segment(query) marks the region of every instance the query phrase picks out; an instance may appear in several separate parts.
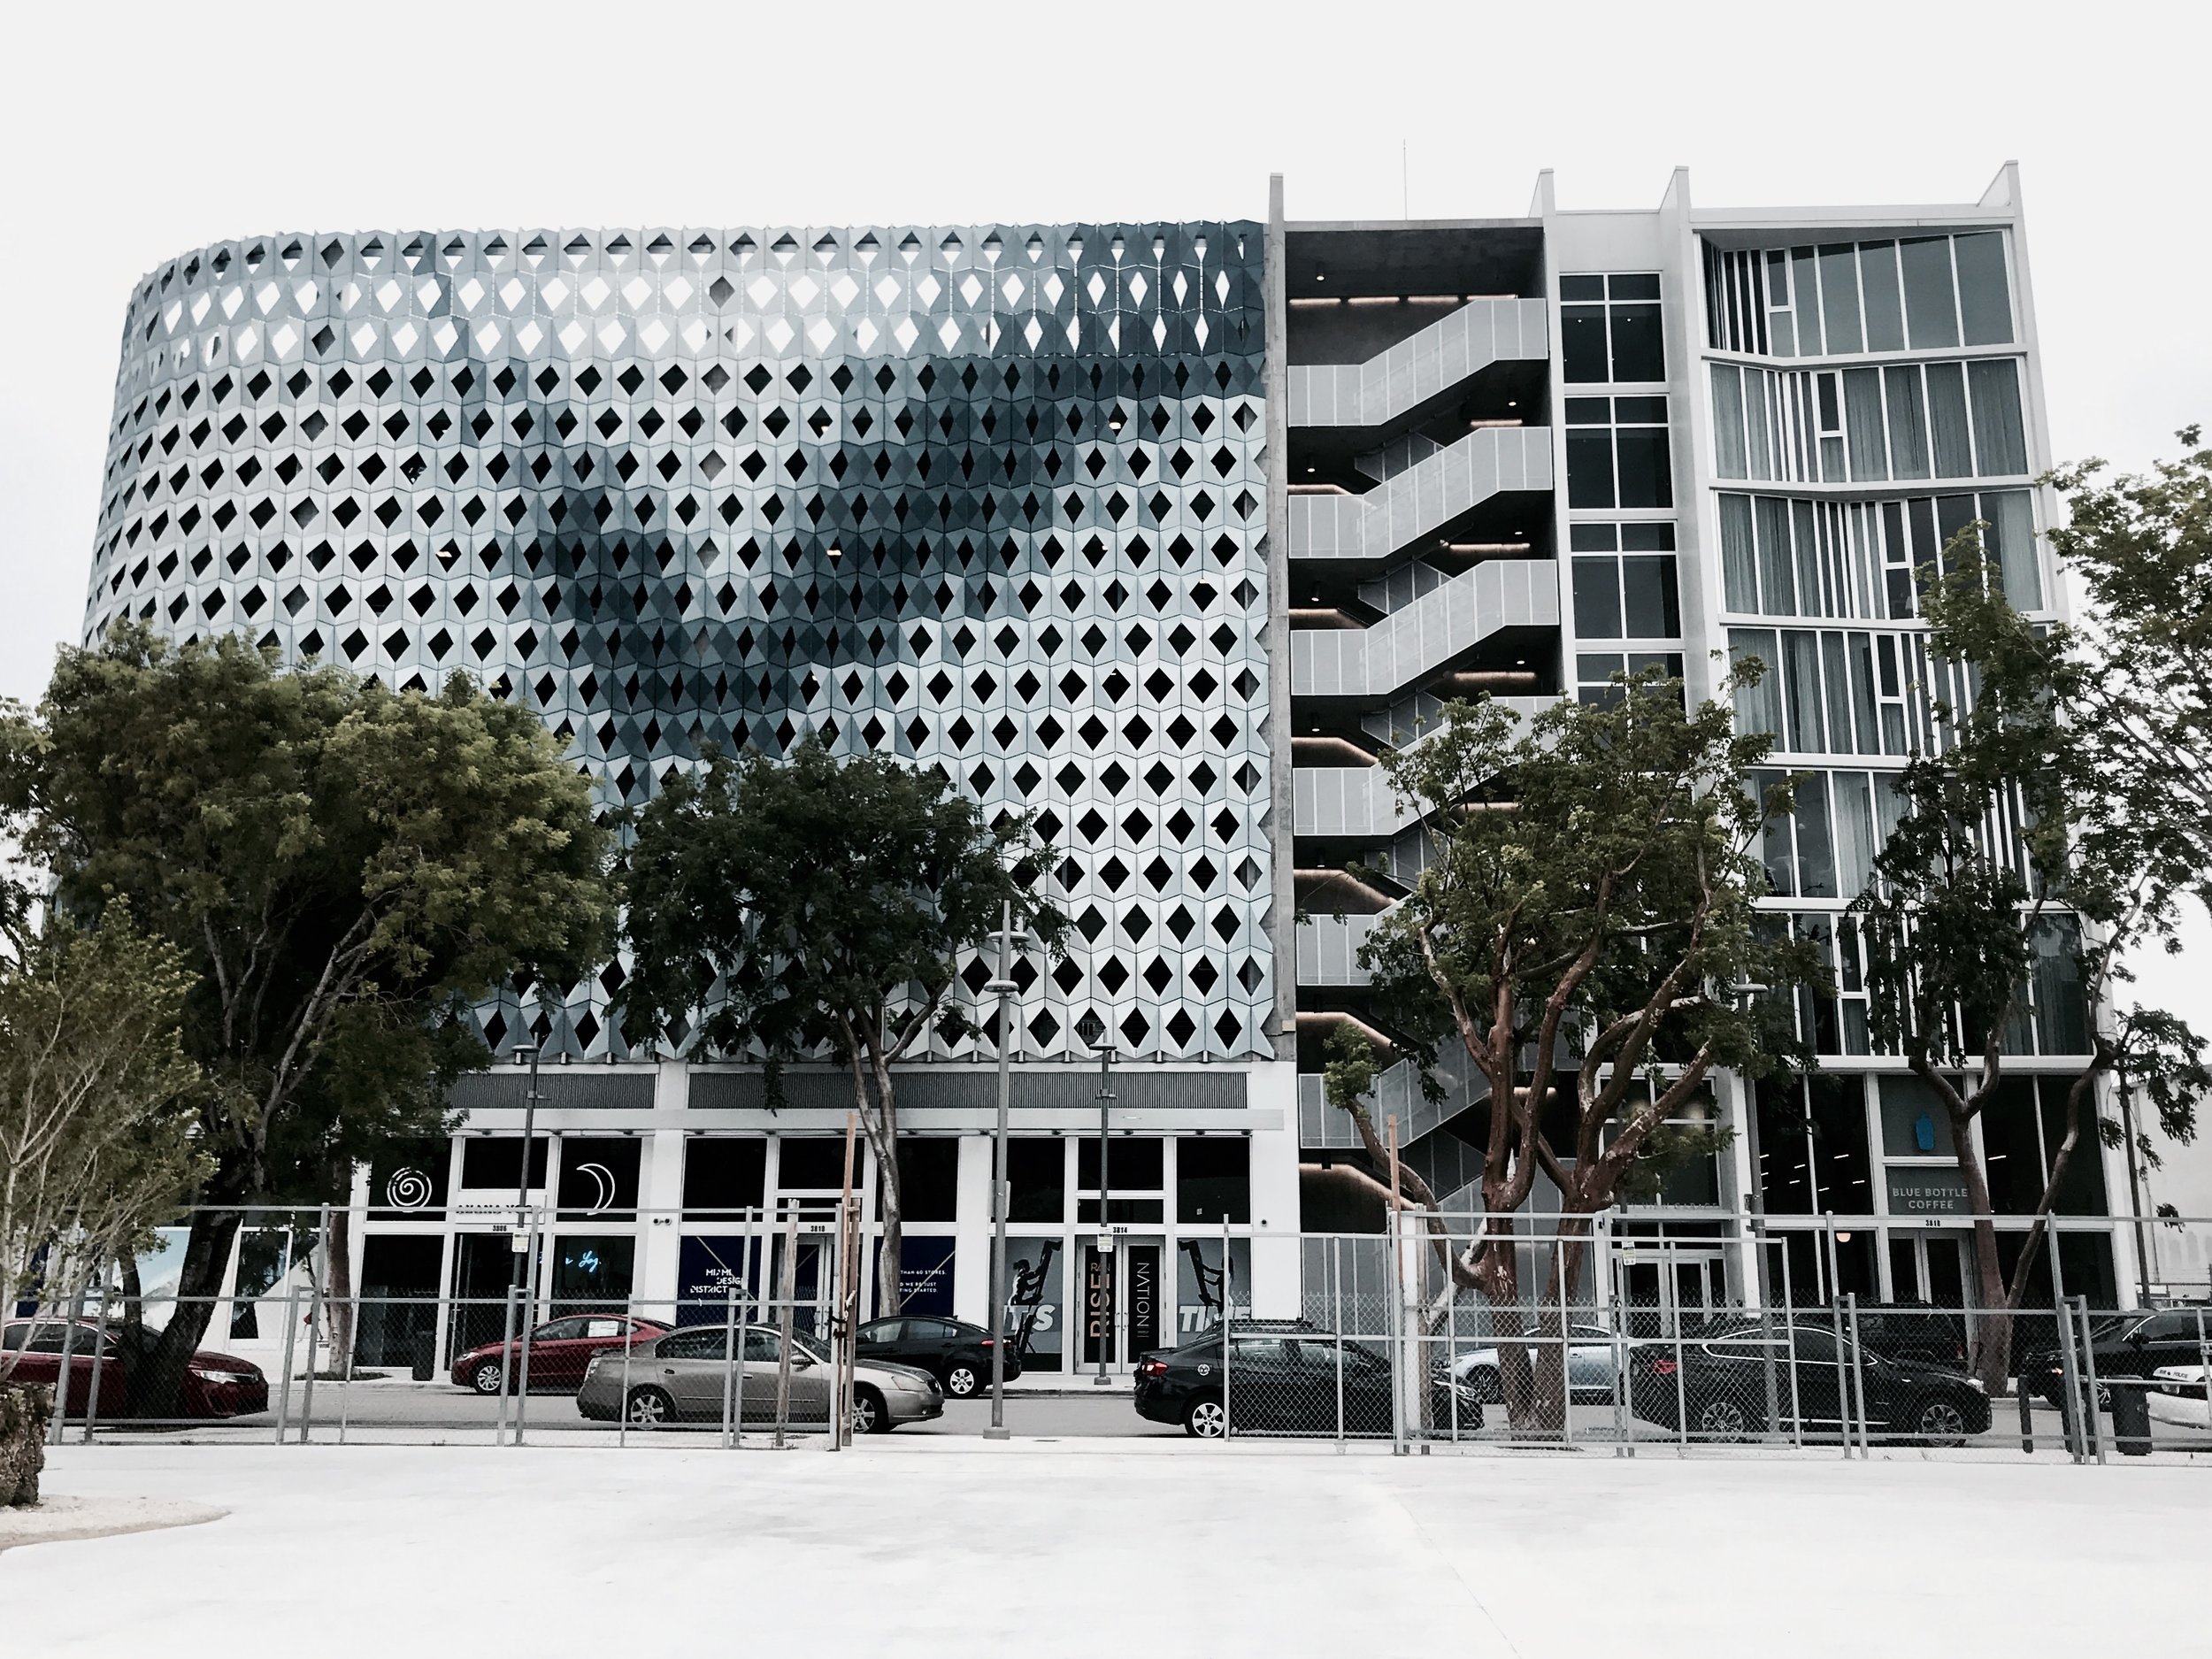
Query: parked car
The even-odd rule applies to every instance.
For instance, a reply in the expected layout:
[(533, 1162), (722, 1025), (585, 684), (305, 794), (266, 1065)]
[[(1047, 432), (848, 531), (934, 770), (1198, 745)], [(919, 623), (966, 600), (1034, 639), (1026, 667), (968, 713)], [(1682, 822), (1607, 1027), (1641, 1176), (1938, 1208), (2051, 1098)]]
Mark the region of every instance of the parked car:
[(2152, 1386), (2147, 1402), (2150, 1417), (2166, 1424), (2200, 1430), (2212, 1429), (2212, 1402), (2208, 1402), (2208, 1368), (2200, 1364), (2159, 1367), (2153, 1374)]
[[(1578, 1402), (1609, 1402), (1613, 1397), (1616, 1371), (1616, 1349), (1614, 1335), (1598, 1325), (1571, 1324), (1568, 1331), (1568, 1373), (1572, 1398)], [(1463, 1406), (1470, 1400), (1486, 1405), (1503, 1404), (1504, 1395), (1498, 1346), (1494, 1343), (1461, 1352), (1455, 1358), (1438, 1364), (1436, 1380), (1440, 1383), (1447, 1370), (1455, 1379)], [(1533, 1359), (1540, 1343), (1532, 1340), (1523, 1340)], [(1625, 1349), (1636, 1345), (1624, 1340)]]
[(1976, 1380), (1952, 1370), (1891, 1358), (1837, 1340), (1832, 1330), (1815, 1325), (1742, 1321), (1680, 1343), (1650, 1343), (1638, 1349), (1629, 1367), (1631, 1405), (1637, 1417), (1702, 1439), (1726, 1441), (1797, 1429), (1816, 1438), (1841, 1438), (1854, 1369), (1863, 1380), (1868, 1432), (1946, 1446), (1959, 1444), (1991, 1426), (1990, 1403)]
[[(908, 1315), (875, 1320), (857, 1328), (857, 1353), (861, 1361), (908, 1365), (931, 1372), (949, 1397), (963, 1400), (989, 1389), (993, 1337), (981, 1326), (945, 1317)], [(1019, 1358), (1010, 1341), (1005, 1353), (1003, 1375), (1010, 1381), (1021, 1375)]]
[[(1339, 1338), (1301, 1322), (1238, 1322), (1225, 1341), (1218, 1327), (1174, 1348), (1156, 1350), (1141, 1356), (1134, 1376), (1134, 1409), (1147, 1420), (1179, 1425), (1194, 1438), (1217, 1439), (1230, 1432), (1264, 1432), (1327, 1435), (1383, 1435), (1393, 1431), (1393, 1372), (1386, 1358), (1360, 1342)], [(1463, 1433), (1482, 1427), (1481, 1403), (1464, 1399), (1459, 1407), (1458, 1425)], [(1440, 1415), (1449, 1414), (1449, 1402), (1443, 1401)]]
[(1901, 1301), (1885, 1303), (1861, 1303), (1857, 1310), (1857, 1339), (1867, 1352), (1901, 1362), (1964, 1372), (1968, 1364), (1967, 1330), (1962, 1311), (1917, 1301)]
[[(2099, 1384), (2099, 1409), (2110, 1409), (2109, 1380), (2118, 1378), (2148, 1379), (2163, 1367), (2204, 1365), (2206, 1352), (2204, 1332), (2212, 1330), (2212, 1310), (2204, 1313), (2201, 1325), (2196, 1308), (2127, 1312), (2106, 1317), (2091, 1323), (2087, 1356), (2077, 1339), (2076, 1363), (2093, 1365)], [(2064, 1363), (2060, 1350), (2046, 1346), (2024, 1356), (2019, 1367), (2023, 1383), (2055, 1409), (2059, 1409), (2064, 1394)]]
[[(651, 1428), (684, 1421), (720, 1423), (727, 1388), (744, 1425), (774, 1423), (781, 1339), (776, 1328), (762, 1325), (741, 1325), (742, 1370), (728, 1356), (728, 1327), (718, 1324), (679, 1328), (640, 1341), (628, 1351), (603, 1354), (589, 1363), (576, 1396), (579, 1411), (587, 1418), (607, 1422), (625, 1415), (632, 1425)], [(887, 1432), (904, 1424), (941, 1417), (945, 1398), (934, 1377), (922, 1369), (861, 1360), (854, 1371), (854, 1427), (860, 1432)], [(827, 1427), (834, 1375), (831, 1356), (810, 1338), (794, 1333), (791, 1358), (787, 1421), (793, 1425)]]
[(533, 1392), (572, 1392), (580, 1383), (590, 1363), (600, 1355), (657, 1337), (672, 1328), (663, 1322), (622, 1315), (590, 1314), (559, 1317), (535, 1327), (511, 1345), (498, 1340), (471, 1348), (456, 1356), (450, 1371), (453, 1383), (482, 1394), (498, 1394), (503, 1380), (510, 1393), (521, 1387), (524, 1346), (528, 1349), (529, 1386)]
[[(0, 1346), (16, 1356), (9, 1380), (59, 1389), (65, 1338), (71, 1351), (65, 1414), (80, 1415), (91, 1407), (95, 1344), (100, 1344), (99, 1409), (103, 1415), (124, 1416), (131, 1409), (133, 1361), (118, 1331), (111, 1327), (104, 1333), (96, 1321), (76, 1320), (73, 1335), (61, 1318), (18, 1318), (0, 1328)], [(215, 1351), (198, 1350), (188, 1359), (178, 1399), (182, 1416), (193, 1418), (227, 1418), (256, 1414), (268, 1409), (268, 1386), (263, 1371), (250, 1361)]]

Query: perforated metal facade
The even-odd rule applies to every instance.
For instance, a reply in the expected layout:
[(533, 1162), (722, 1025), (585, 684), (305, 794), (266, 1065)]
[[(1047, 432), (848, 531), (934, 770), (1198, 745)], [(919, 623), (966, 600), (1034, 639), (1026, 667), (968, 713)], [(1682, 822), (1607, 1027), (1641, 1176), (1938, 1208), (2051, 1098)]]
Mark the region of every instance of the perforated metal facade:
[[(785, 752), (805, 735), (941, 768), (989, 812), (1031, 810), (1062, 855), (1049, 879), (1081, 942), (1068, 962), (1029, 972), (1022, 1006), (1029, 1055), (1079, 1051), (1070, 1027), (1094, 1007), (1132, 1056), (1264, 1056), (1274, 987), (1261, 229), (1217, 223), (1047, 227), (657, 229), (275, 235), (204, 248), (147, 277), (127, 311), (85, 637), (130, 616), (181, 640), (242, 629), (294, 659), (334, 662), (416, 687), (463, 669), (541, 713), (608, 806), (636, 803), (710, 744)], [(495, 1048), (533, 1026), (557, 1053), (604, 1055), (619, 966), (571, 987), (533, 987), (482, 1010)]]

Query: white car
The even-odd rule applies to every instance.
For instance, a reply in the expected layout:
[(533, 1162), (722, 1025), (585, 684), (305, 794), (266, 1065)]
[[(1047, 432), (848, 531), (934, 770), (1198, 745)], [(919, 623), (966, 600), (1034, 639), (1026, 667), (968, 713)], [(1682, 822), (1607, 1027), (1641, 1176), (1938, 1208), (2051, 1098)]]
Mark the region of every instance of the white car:
[(2159, 1367), (2153, 1372), (2151, 1390), (2147, 1397), (2149, 1415), (2159, 1422), (2200, 1430), (2212, 1429), (2212, 1401), (2208, 1401), (2207, 1368), (2200, 1364)]

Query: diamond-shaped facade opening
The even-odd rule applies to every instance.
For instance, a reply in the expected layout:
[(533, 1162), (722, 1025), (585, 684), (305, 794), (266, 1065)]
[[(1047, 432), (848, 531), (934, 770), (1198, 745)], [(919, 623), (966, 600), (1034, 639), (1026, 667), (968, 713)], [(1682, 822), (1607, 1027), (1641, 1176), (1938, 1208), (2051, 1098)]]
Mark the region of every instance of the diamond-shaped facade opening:
[[(1028, 812), (1054, 826), (1050, 884), (1079, 928), (1068, 975), (1028, 968), (1021, 1018), (1028, 1055), (1064, 1055), (1083, 993), (1133, 1054), (1266, 1055), (1266, 975), (1158, 992), (1112, 949), (1195, 930), (1185, 825), (1235, 825), (1214, 844), (1211, 904), (1233, 892), (1244, 937), (1263, 943), (1271, 907), (1272, 831), (1247, 805), (1265, 796), (1271, 756), (1248, 706), (1267, 683), (1261, 237), (1254, 226), (666, 228), (286, 235), (205, 249), (133, 297), (85, 619), (88, 638), (127, 615), (179, 634), (247, 626), (288, 658), (337, 659), (398, 687), (436, 686), (460, 666), (541, 714), (608, 806), (635, 803), (710, 746), (785, 751), (806, 736), (942, 771), (991, 818)], [(477, 1020), (496, 1048), (542, 1023), (565, 1053), (623, 1053), (607, 1015), (621, 982), (613, 970), (569, 991), (507, 989)], [(227, 273), (262, 266), (280, 280), (218, 334), (165, 321), (169, 305), (220, 307)], [(1144, 288), (1087, 281), (1117, 234), (1144, 254)], [(1234, 1047), (1218, 1041), (1225, 995), (1240, 1022)], [(966, 1039), (936, 1045), (946, 1058), (990, 1053)]]

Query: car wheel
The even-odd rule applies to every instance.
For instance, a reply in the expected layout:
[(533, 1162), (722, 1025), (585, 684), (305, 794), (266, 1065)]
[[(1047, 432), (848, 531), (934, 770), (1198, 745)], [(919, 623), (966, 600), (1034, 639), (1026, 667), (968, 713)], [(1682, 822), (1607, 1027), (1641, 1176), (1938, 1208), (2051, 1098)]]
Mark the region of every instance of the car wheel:
[(1194, 1439), (1223, 1439), (1226, 1433), (1227, 1421), (1223, 1402), (1217, 1397), (1202, 1396), (1192, 1402), (1186, 1411), (1184, 1424), (1187, 1433)]
[(663, 1426), (673, 1418), (672, 1402), (668, 1394), (657, 1387), (646, 1386), (634, 1389), (628, 1397), (626, 1407), (627, 1422), (633, 1426), (649, 1428)]
[(1695, 1432), (1701, 1437), (1717, 1441), (1740, 1442), (1751, 1439), (1754, 1425), (1750, 1415), (1734, 1402), (1724, 1398), (1706, 1402), (1698, 1411)]
[(868, 1434), (890, 1432), (894, 1425), (880, 1395), (872, 1387), (862, 1386), (855, 1389), (851, 1410), (850, 1425), (855, 1433)]
[(1938, 1399), (1926, 1402), (1921, 1407), (1915, 1418), (1916, 1437), (1924, 1444), (1940, 1447), (1955, 1447), (1963, 1444), (1968, 1437), (1965, 1417), (1958, 1407), (1948, 1400)]
[(974, 1396), (984, 1386), (979, 1369), (970, 1362), (956, 1362), (947, 1369), (944, 1379), (944, 1389), (949, 1397), (964, 1399)]
[(503, 1365), (497, 1361), (487, 1361), (479, 1364), (471, 1374), (471, 1386), (476, 1393), (485, 1395), (495, 1395), (501, 1392), (503, 1385)]

